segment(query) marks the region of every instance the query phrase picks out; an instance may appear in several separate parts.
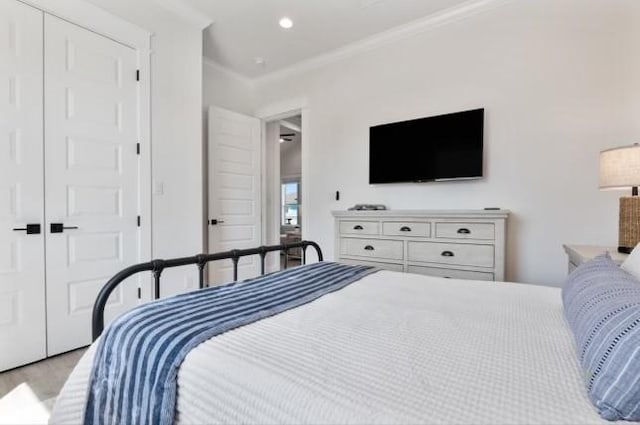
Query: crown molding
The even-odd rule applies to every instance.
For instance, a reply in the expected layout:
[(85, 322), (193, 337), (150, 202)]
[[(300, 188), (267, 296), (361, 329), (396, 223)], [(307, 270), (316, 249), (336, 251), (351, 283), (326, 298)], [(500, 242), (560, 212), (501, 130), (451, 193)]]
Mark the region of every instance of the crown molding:
[(225, 75), (230, 78), (234, 79), (244, 84), (252, 86), (254, 84), (254, 80), (228, 68), (228, 67), (222, 65), (216, 61), (208, 57), (203, 56), (203, 64)]
[(318, 68), (341, 60), (397, 41), (404, 40), (438, 27), (467, 18), (499, 6), (513, 0), (470, 0), (458, 5), (435, 13), (422, 18), (363, 39), (326, 53), (249, 80), (256, 85), (288, 77), (313, 70)]
[(153, 0), (156, 4), (171, 13), (181, 18), (201, 30), (203, 30), (213, 23), (213, 20), (205, 14), (179, 0)]

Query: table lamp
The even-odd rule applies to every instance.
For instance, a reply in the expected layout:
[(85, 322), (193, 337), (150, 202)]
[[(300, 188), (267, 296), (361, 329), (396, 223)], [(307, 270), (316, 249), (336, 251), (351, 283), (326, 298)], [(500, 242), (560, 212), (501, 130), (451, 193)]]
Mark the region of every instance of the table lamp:
[(640, 186), (640, 144), (637, 144), (605, 150), (600, 153), (600, 181), (599, 186), (601, 190), (612, 189), (632, 189), (632, 196), (624, 196), (620, 198), (619, 213), (619, 234), (618, 251), (622, 253), (630, 253), (640, 241), (640, 198), (638, 194), (638, 186)]

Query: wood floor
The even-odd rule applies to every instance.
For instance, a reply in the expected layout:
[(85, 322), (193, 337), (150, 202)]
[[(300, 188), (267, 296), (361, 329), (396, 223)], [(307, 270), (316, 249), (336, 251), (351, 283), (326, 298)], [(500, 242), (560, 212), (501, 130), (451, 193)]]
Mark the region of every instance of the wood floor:
[(86, 349), (80, 349), (32, 364), (0, 373), (0, 424), (10, 423), (19, 405), (22, 411), (27, 414), (34, 413), (33, 422), (38, 423), (41, 418), (51, 410), (55, 400), (70, 373)]

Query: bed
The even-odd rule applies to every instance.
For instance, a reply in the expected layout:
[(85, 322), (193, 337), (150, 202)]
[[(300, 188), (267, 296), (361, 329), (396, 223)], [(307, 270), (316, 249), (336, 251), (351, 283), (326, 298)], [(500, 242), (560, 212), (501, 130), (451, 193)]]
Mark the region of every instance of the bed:
[[(571, 333), (564, 319), (559, 289), (532, 285), (454, 280), (386, 271), (378, 271), (309, 303), (222, 334), (199, 345), (187, 355), (177, 374), (176, 424), (228, 423), (401, 424), (407, 423), (462, 424), (585, 424), (608, 423), (598, 416), (586, 393)], [(90, 371), (96, 347), (93, 343), (69, 377), (54, 406), (50, 423), (82, 423)]]

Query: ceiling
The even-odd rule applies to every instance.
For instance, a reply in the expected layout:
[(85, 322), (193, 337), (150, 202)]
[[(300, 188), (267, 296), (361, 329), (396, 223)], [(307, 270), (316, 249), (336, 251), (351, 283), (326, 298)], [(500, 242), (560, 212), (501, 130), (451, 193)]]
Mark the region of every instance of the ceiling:
[[(213, 20), (213, 24), (205, 31), (205, 56), (230, 70), (249, 78), (255, 78), (296, 64), (393, 28), (466, 2), (466, 0), (176, 0)], [(278, 22), (282, 16), (290, 17), (294, 23), (293, 29), (284, 30), (279, 27)], [(256, 58), (264, 58), (265, 64), (256, 64)]]
[[(284, 149), (290, 145), (301, 142), (301, 135), (302, 119), (301, 115), (291, 117), (287, 118), (280, 121), (281, 150)], [(283, 143), (282, 138), (284, 137), (285, 141)]]

